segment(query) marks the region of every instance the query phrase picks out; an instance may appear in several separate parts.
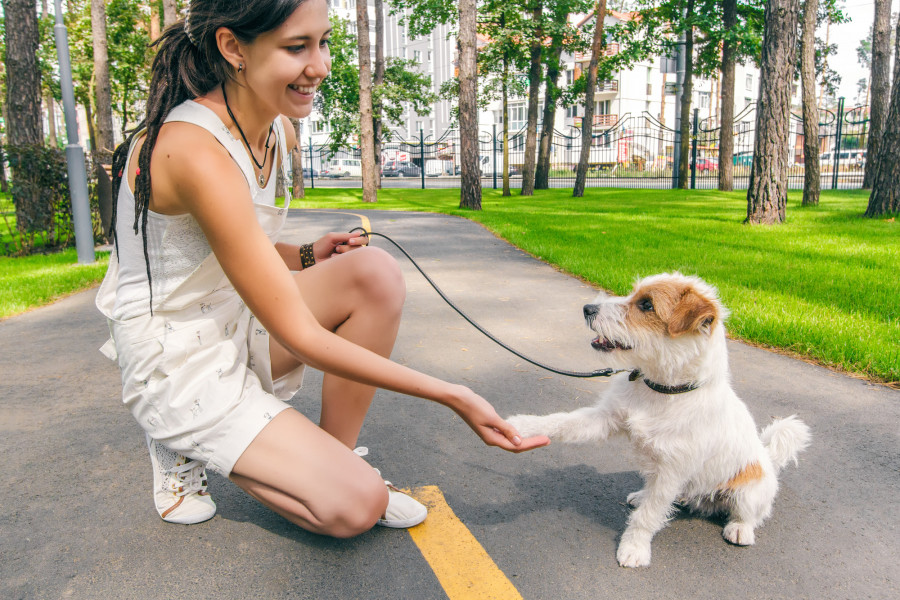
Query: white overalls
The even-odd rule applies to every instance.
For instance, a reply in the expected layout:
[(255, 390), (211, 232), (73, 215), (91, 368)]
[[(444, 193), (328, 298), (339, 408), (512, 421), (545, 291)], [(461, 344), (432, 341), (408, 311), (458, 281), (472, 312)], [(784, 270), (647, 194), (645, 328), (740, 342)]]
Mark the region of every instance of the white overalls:
[[(251, 314), (226, 277), (215, 256), (211, 252), (181, 284), (163, 298), (154, 298), (154, 311), (124, 321), (112, 318), (118, 284), (119, 261), (114, 251), (97, 296), (96, 305), (108, 319), (111, 337), (100, 351), (119, 364), (122, 373), (123, 401), (143, 429), (162, 444), (227, 476), (244, 450), (276, 414), (290, 406), (286, 403), (302, 385), (303, 365), (275, 382), (271, 378), (268, 333)], [(193, 123), (211, 132), (238, 164), (255, 194), (254, 208), (259, 224), (274, 244), (285, 222), (291, 194), (287, 190), (283, 207), (274, 206), (274, 180), (279, 171), (273, 166), (267, 189), (259, 190), (247, 152), (213, 111), (190, 100), (172, 110), (166, 120)], [(280, 116), (274, 126), (281, 157), (282, 176), (289, 182), (291, 170)], [(133, 195), (124, 176), (119, 195), (128, 194), (133, 207)], [(127, 225), (134, 213), (123, 216), (125, 226), (116, 229), (132, 234)], [(131, 145), (128, 162), (135, 148)], [(263, 202), (267, 195), (272, 205)]]

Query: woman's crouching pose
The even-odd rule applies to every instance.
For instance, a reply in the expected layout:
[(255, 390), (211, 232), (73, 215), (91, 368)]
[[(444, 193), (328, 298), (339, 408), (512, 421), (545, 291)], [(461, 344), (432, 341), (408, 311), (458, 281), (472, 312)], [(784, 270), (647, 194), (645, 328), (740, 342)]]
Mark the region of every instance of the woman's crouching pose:
[[(290, 176), (287, 157), (297, 141), (286, 117), (309, 116), (316, 89), (330, 71), (328, 40), (331, 29), (325, 0), (192, 0), (187, 19), (169, 27), (158, 41), (145, 119), (116, 152), (114, 162), (116, 249), (96, 302), (110, 323), (111, 339), (103, 349), (122, 369), (123, 399), (147, 435), (154, 472), (154, 499), (163, 520), (192, 524), (212, 517), (216, 509), (206, 489), (206, 466), (228, 476), (256, 499), (306, 530), (338, 537), (353, 536), (378, 524), (404, 528), (421, 522), (427, 513), (421, 504), (388, 486), (354, 446), (377, 387), (436, 401), (453, 409), (487, 444), (518, 452), (549, 443), (545, 436), (522, 440), (483, 398), (464, 386), (450, 384), (389, 361), (397, 333), (406, 290), (398, 266), (386, 252), (366, 247), (365, 236), (331, 233), (312, 243), (299, 246), (277, 241), (291, 200), (276, 204), (275, 179)], [(317, 426), (286, 403), (300, 387), (305, 364), (323, 371), (321, 421)]]

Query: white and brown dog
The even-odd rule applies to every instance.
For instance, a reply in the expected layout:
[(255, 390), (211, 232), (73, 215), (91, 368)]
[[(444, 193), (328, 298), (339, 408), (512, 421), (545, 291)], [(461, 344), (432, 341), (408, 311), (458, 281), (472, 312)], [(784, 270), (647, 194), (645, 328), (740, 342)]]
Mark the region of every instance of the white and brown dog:
[(809, 444), (809, 428), (794, 416), (775, 421), (758, 434), (752, 415), (731, 387), (723, 322), (728, 313), (719, 300), (715, 289), (699, 279), (671, 272), (639, 280), (629, 297), (614, 297), (603, 294), (583, 309), (588, 326), (598, 334), (591, 346), (602, 352), (607, 365), (633, 370), (629, 376), (617, 376), (595, 406), (543, 416), (519, 415), (508, 419), (523, 436), (544, 435), (561, 442), (597, 442), (617, 433), (628, 435), (639, 458), (645, 488), (628, 495), (627, 502), (634, 507), (620, 541), (616, 556), (621, 567), (637, 567), (650, 565), (652, 538), (670, 519), (676, 502), (703, 514), (728, 513), (723, 537), (736, 545), (754, 544), (754, 529), (769, 516), (778, 487), (777, 474)]

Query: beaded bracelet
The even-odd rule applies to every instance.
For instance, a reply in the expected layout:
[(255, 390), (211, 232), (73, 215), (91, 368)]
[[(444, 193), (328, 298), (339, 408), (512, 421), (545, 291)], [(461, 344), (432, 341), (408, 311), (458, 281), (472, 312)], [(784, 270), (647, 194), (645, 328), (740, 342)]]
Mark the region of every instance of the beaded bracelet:
[(300, 246), (299, 253), (302, 269), (306, 269), (315, 265), (316, 261), (313, 251), (313, 243), (308, 243)]

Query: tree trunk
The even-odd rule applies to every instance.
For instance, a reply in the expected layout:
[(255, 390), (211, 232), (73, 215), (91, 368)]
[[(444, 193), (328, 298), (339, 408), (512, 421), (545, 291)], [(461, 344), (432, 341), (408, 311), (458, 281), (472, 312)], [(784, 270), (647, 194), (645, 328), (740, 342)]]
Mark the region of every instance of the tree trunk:
[[(866, 216), (873, 217), (900, 213), (900, 155), (897, 151), (900, 146), (900, 60), (895, 60), (890, 105), (886, 125), (879, 148), (879, 155), (877, 159), (877, 168), (867, 209)], [(895, 44), (895, 55), (900, 57), (900, 17), (898, 17)]]
[[(38, 147), (43, 145), (40, 74), (37, 62), (37, 53), (39, 42), (39, 32), (36, 5), (33, 0), (3, 0), (2, 4), (5, 21), (7, 113), (6, 123), (8, 144), (17, 148)], [(16, 186), (17, 181), (28, 182), (34, 174), (12, 167), (13, 194), (18, 231), (25, 231), (33, 220), (29, 206), (35, 203), (28, 191), (29, 185)]]
[(539, 150), (535, 178), (535, 189), (549, 189), (550, 153), (555, 124), (556, 100), (556, 93), (559, 74), (562, 49), (561, 41), (557, 40), (547, 66), (547, 79), (545, 89), (545, 103), (542, 118), (542, 126), (539, 144)]
[(95, 94), (97, 145), (95, 160), (102, 164), (112, 164), (112, 156), (114, 148), (114, 142), (111, 93), (108, 60), (106, 25), (105, 0), (91, 0), (91, 14), (94, 70), (95, 76), (94, 90)]
[(291, 118), (290, 120), (293, 126), (297, 143), (294, 147), (290, 149), (292, 160), (292, 198), (305, 198), (305, 183), (302, 168), (302, 149), (300, 137), (300, 119), (296, 118)]
[(163, 0), (163, 21), (164, 27), (170, 26), (178, 20), (178, 15), (176, 3), (176, 0)]
[[(384, 47), (384, 19), (383, 0), (375, 0), (374, 4), (376, 27), (375, 58), (373, 88), (377, 90), (383, 85), (385, 68)], [(382, 109), (380, 99), (375, 99), (373, 103), (374, 154), (376, 165), (376, 174), (377, 188), (381, 189), (382, 185), (381, 171), (382, 163), (382, 140), (383, 132)], [(423, 156), (423, 171), (425, 166)]]
[(536, 28), (535, 37), (530, 44), (529, 79), (529, 91), (527, 115), (526, 140), (524, 162), (522, 169), (522, 182), (521, 195), (530, 196), (534, 194), (537, 135), (537, 126), (541, 77), (541, 61), (543, 34), (540, 24), (543, 10), (542, 2), (538, 1), (533, 11), (532, 16)]
[[(509, 176), (509, 125), (508, 102), (508, 82), (509, 72), (508, 57), (504, 51), (503, 64), (503, 71), (501, 89), (501, 102), (503, 114), (502, 125), (502, 186), (502, 196), (507, 197), (511, 196)], [(494, 170), (496, 170), (496, 165), (493, 166)]]
[(594, 93), (597, 83), (597, 75), (600, 56), (604, 45), (603, 32), (606, 13), (606, 0), (597, 0), (594, 11), (595, 17), (595, 29), (592, 41), (591, 57), (586, 76), (585, 107), (585, 114), (583, 118), (581, 131), (582, 143), (573, 191), (573, 197), (583, 197), (585, 188), (588, 163), (593, 135)]
[(476, 0), (459, 0), (459, 23), (458, 46), (459, 76), (460, 95), (459, 100), (459, 132), (460, 138), (461, 172), (460, 207), (475, 210), (481, 210), (481, 200), (482, 196), (479, 158), (476, 60), (477, 56), (476, 35)]
[(39, 39), (36, 6), (32, 0), (2, 0), (5, 19), (6, 67), (6, 86), (7, 94), (6, 105), (8, 116), (6, 123), (8, 143), (14, 146), (43, 145), (41, 102), (40, 73), (38, 69), (37, 54)]
[(783, 222), (785, 218), (787, 192), (787, 166), (791, 87), (796, 64), (796, 52), (799, 0), (769, 0), (766, 4), (760, 75), (760, 83), (754, 152), (747, 197), (748, 205), (746, 223), (757, 224), (777, 224)]
[[(734, 141), (733, 128), (735, 97), (735, 50), (733, 42), (726, 40), (723, 46), (721, 64), (721, 90), (722, 100), (720, 118), (720, 142), (718, 160), (718, 189), (722, 191), (733, 191), (733, 165)], [(737, 0), (723, 0), (723, 26), (726, 31), (732, 31), (737, 25)]]
[(358, 1), (357, 6), (357, 31), (360, 93), (360, 133), (359, 140), (361, 156), (363, 196), (363, 202), (377, 202), (377, 185), (375, 167), (372, 95), (372, 82), (369, 31), (368, 2)]
[(864, 174), (863, 188), (871, 189), (873, 185), (882, 135), (884, 130), (891, 90), (890, 85), (890, 38), (891, 0), (875, 0), (870, 81), (871, 89), (871, 100), (866, 153), (867, 157)]
[(688, 24), (685, 33), (684, 60), (685, 64), (685, 71), (681, 97), (680, 134), (680, 152), (678, 169), (679, 175), (679, 187), (686, 190), (689, 185), (689, 176), (691, 121), (691, 112), (693, 85), (693, 17), (694, 0), (688, 0), (685, 17)]
[(57, 148), (59, 143), (57, 135), (55, 103), (52, 96), (48, 93), (45, 97), (47, 112), (48, 134), (48, 144), (52, 147)]
[(818, 133), (818, 110), (816, 102), (815, 59), (815, 34), (818, 6), (818, 0), (805, 0), (803, 16), (801, 51), (802, 110), (804, 139), (804, 182), (802, 206), (814, 206), (819, 204), (820, 186), (819, 144)]

